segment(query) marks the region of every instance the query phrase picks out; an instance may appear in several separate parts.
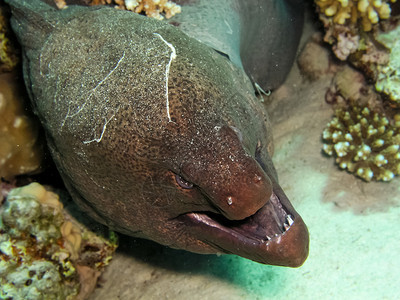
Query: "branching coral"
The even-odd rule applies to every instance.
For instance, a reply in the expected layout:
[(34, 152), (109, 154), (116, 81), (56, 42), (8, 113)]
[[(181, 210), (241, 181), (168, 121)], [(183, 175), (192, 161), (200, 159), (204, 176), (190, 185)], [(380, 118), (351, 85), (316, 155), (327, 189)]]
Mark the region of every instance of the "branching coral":
[(110, 242), (80, 226), (65, 212), (57, 194), (47, 190), (37, 182), (24, 187), (13, 189), (9, 193), (5, 202), (0, 207), (0, 299), (85, 299), (90, 291), (87, 286), (93, 287), (101, 270), (109, 261), (116, 246), (115, 242)]
[(324, 25), (326, 32), (324, 40), (332, 45), (332, 50), (339, 59), (343, 61), (349, 59), (352, 64), (368, 73), (367, 76), (375, 80), (376, 74), (376, 65), (387, 63), (387, 52), (381, 49), (382, 47), (377, 46), (375, 40), (369, 35), (364, 32), (372, 31), (381, 20), (389, 19), (391, 12), (391, 4), (397, 0), (315, 0), (320, 19)]
[(373, 111), (366, 107), (354, 106), (348, 109), (350, 110), (340, 109), (336, 110), (335, 116), (323, 133), (323, 138), (325, 143), (323, 149), (328, 155), (336, 157), (336, 162), (340, 168), (345, 169), (367, 181), (374, 179), (377, 180), (389, 181), (396, 175), (400, 175), (400, 116), (396, 116), (394, 126), (391, 125), (386, 117)]
[(329, 18), (331, 18), (334, 23), (342, 25), (348, 22), (355, 24), (359, 19), (361, 23), (364, 31), (370, 31), (373, 24), (377, 24), (380, 19), (387, 19), (390, 17), (391, 9), (388, 2), (396, 2), (396, 0), (321, 0), (317, 0), (316, 3), (320, 10)]
[(39, 168), (42, 158), (42, 148), (38, 140), (38, 125), (29, 114), (25, 112), (24, 98), (21, 94), (21, 87), (22, 83), (19, 83), (14, 74), (9, 73), (0, 75), (0, 176), (9, 179), (17, 175), (33, 172)]

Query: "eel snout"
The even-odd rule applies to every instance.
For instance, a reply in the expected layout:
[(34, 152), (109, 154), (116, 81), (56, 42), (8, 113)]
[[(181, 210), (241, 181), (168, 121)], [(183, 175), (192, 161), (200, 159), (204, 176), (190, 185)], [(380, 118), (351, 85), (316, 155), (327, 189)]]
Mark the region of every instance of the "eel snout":
[(203, 151), (201, 155), (193, 156), (201, 159), (183, 166), (182, 174), (198, 188), (211, 205), (209, 211), (196, 211), (188, 212), (178, 217), (186, 225), (191, 235), (210, 247), (206, 248), (191, 249), (191, 251), (202, 253), (232, 253), (261, 263), (268, 264), (295, 267), (302, 265), (308, 255), (309, 239), (307, 228), (299, 214), (295, 210), (279, 185), (275, 176), (272, 162), (264, 163), (259, 146), (256, 151), (255, 158), (251, 157), (240, 144), (241, 140), (228, 129), (224, 135), (223, 147), (209, 147), (210, 151)]
[[(293, 267), (298, 267), (302, 265), (308, 256), (309, 240), (308, 231), (306, 226), (302, 219), (294, 209), (278, 185), (274, 185), (274, 189), (268, 202), (254, 214), (242, 220), (231, 220), (226, 218), (222, 215), (208, 212), (193, 212), (180, 216), (181, 220), (191, 227), (191, 233), (195, 235), (200, 240), (215, 249), (215, 253), (221, 252), (225, 253), (234, 254), (265, 264)], [(197, 252), (204, 253), (202, 250)]]
[(202, 186), (202, 191), (223, 216), (230, 220), (242, 220), (253, 215), (269, 201), (272, 194), (272, 185), (270, 180), (255, 163), (254, 166), (249, 167), (246, 169), (254, 169), (249, 172), (252, 175), (240, 174), (229, 177), (229, 181), (218, 185), (214, 185), (206, 187)]

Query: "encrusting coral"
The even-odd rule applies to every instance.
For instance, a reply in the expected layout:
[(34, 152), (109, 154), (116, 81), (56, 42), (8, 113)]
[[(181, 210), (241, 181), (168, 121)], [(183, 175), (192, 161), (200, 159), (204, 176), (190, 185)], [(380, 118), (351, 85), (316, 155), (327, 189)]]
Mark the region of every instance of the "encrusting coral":
[(378, 73), (375, 86), (377, 91), (386, 94), (391, 101), (394, 106), (400, 108), (400, 26), (397, 26), (395, 29), (388, 32), (377, 35), (376, 39), (381, 43), (388, 49), (390, 50), (390, 55), (389, 60), (386, 64), (378, 65), (377, 69)]
[(345, 169), (354, 174), (367, 181), (375, 180), (390, 181), (396, 175), (400, 175), (400, 115), (396, 115), (392, 126), (388, 119), (382, 114), (372, 111), (367, 107), (353, 105), (347, 110), (342, 108), (336, 110), (334, 118), (323, 132), (324, 145), (323, 149), (326, 154), (336, 157), (336, 162), (340, 168)]
[(369, 84), (362, 73), (347, 65), (337, 67), (335, 75), (331, 81), (331, 85), (327, 91), (325, 98), (326, 102), (332, 105), (336, 108), (340, 108), (347, 109), (348, 106), (356, 105), (361, 106), (368, 106), (369, 109), (380, 113), (392, 115), (391, 113), (386, 110), (384, 104), (383, 106), (382, 97), (375, 90), (373, 85)]
[(17, 175), (29, 173), (39, 169), (42, 159), (43, 152), (38, 137), (38, 124), (25, 110), (24, 96), (21, 92), (21, 84), (13, 73), (5, 73), (0, 75), (0, 176), (9, 180)]
[(100, 273), (110, 260), (112, 254), (116, 248), (115, 241), (109, 241), (95, 234), (76, 222), (72, 217), (65, 212), (57, 194), (47, 190), (37, 182), (20, 188), (12, 189), (8, 194), (6, 200), (0, 207), (0, 299), (85, 299), (93, 289)]
[(16, 46), (10, 38), (11, 34), (11, 29), (8, 22), (9, 18), (9, 11), (8, 7), (3, 4), (0, 4), (0, 73), (7, 72), (13, 70), (19, 61), (19, 53)]
[[(146, 16), (161, 20), (165, 18), (169, 19), (176, 14), (181, 12), (181, 6), (167, 0), (85, 0), (90, 5), (114, 5), (116, 8), (121, 9), (129, 10), (138, 13), (142, 13), (146, 14)], [(65, 0), (55, 0), (55, 2), (60, 9), (66, 6)]]

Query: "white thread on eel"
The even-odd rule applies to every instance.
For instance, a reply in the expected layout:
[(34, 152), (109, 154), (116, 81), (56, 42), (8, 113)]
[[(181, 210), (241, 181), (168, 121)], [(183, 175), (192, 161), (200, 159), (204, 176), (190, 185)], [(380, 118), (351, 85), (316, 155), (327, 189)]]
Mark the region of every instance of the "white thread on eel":
[(102, 139), (106, 129), (108, 123), (115, 117), (116, 113), (115, 113), (108, 119), (109, 120), (105, 119), (105, 123), (103, 127), (102, 131), (99, 138), (91, 139), (93, 140), (83, 141), (83, 144), (88, 144), (94, 142), (95, 142), (99, 143)]
[(166, 67), (165, 75), (166, 79), (165, 88), (166, 101), (166, 105), (167, 115), (169, 122), (172, 122), (170, 114), (169, 104), (168, 87), (169, 73), (172, 62), (177, 56), (175, 47), (170, 43), (165, 40), (159, 33), (152, 33), (161, 39), (171, 50), (170, 58), (168, 63)]
[(86, 105), (86, 104), (89, 99), (94, 93), (98, 87), (102, 85), (113, 73), (119, 66), (122, 60), (123, 60), (125, 56), (125, 52), (124, 50), (123, 54), (116, 64), (114, 68), (100, 81), (98, 83), (90, 92), (89, 95), (86, 100), (82, 105), (77, 111), (70, 115), (70, 107), (68, 107), (67, 115), (65, 116), (64, 120), (61, 125), (61, 127), (62, 129), (67, 119), (75, 116), (81, 112)]

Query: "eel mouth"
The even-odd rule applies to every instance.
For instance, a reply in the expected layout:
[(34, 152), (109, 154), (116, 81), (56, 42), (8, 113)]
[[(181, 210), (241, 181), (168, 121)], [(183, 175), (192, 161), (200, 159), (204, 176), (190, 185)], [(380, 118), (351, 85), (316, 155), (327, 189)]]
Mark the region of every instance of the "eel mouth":
[(219, 214), (207, 212), (191, 212), (179, 217), (188, 225), (189, 225), (198, 239), (207, 244), (217, 252), (223, 253), (234, 254), (247, 258), (260, 263), (274, 265), (293, 267), (298, 267), (302, 265), (308, 256), (309, 240), (308, 230), (300, 215), (296, 212), (279, 186), (274, 186), (273, 192), (268, 202), (254, 214), (242, 220), (230, 220)]

